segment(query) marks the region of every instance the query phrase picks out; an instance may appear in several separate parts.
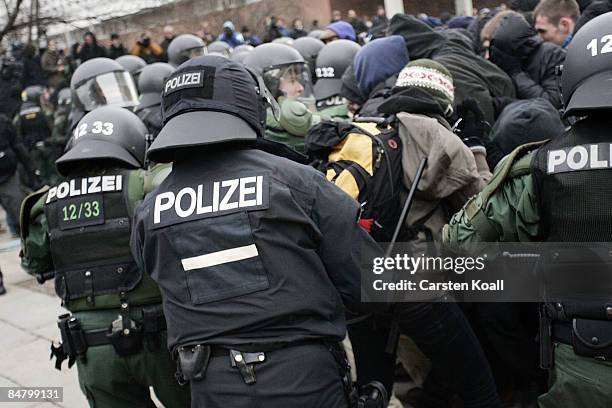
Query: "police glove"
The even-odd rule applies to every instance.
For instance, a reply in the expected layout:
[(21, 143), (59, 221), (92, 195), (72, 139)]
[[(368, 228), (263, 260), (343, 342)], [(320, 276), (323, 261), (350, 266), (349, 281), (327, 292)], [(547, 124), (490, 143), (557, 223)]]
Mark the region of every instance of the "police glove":
[(510, 76), (518, 73), (522, 71), (522, 67), (521, 58), (518, 56), (512, 55), (501, 50), (493, 45), (492, 44), (491, 48), (491, 53), (490, 57), (492, 62), (494, 63)]

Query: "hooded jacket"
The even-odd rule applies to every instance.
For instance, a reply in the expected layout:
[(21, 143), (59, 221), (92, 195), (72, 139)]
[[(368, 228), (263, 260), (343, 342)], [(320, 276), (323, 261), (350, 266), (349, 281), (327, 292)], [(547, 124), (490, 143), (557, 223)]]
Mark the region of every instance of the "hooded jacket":
[[(564, 127), (557, 110), (546, 100), (542, 98), (537, 98), (533, 99), (516, 101), (505, 107), (492, 129), (489, 137), (496, 145), (499, 149), (502, 156), (509, 154), (518, 146), (532, 142), (540, 141), (548, 139), (552, 139), (563, 134)], [(495, 167), (501, 157), (497, 157), (495, 161), (488, 161), (491, 168)]]
[[(355, 56), (353, 66), (356, 79), (362, 94), (366, 95), (370, 95), (372, 91), (379, 83), (384, 81), (392, 75), (397, 75), (410, 61), (403, 37), (395, 35), (383, 38), (372, 41), (360, 49)], [(384, 64), (379, 63), (384, 60)]]
[(477, 99), (485, 114), (486, 120), (492, 123), (495, 119), (493, 103), (493, 98), (504, 97), (515, 97), (515, 91), (511, 80), (500, 68), (476, 55), (472, 48), (467, 46), (463, 41), (458, 41), (454, 38), (450, 39), (442, 33), (437, 32), (415, 17), (398, 14), (391, 19), (389, 30), (390, 35), (400, 35), (405, 38), (409, 56), (413, 60), (424, 58), (432, 59), (442, 64), (449, 70), (453, 77), (455, 88), (455, 103), (459, 104), (463, 99), (470, 96)]
[(520, 57), (522, 70), (512, 73), (511, 76), (516, 88), (517, 97), (521, 99), (530, 99), (540, 97), (548, 100), (554, 107), (558, 108), (562, 107), (562, 102), (558, 84), (558, 79), (555, 73), (556, 66), (563, 64), (566, 52), (558, 45), (548, 42), (543, 42), (526, 20), (521, 15), (510, 15), (504, 18), (492, 38), (491, 47), (496, 48), (507, 54)]

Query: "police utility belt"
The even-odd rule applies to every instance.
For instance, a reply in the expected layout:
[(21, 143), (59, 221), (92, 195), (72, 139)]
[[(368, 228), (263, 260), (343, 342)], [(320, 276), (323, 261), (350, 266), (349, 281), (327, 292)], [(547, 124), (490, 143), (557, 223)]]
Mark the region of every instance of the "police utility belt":
[(547, 369), (551, 368), (554, 362), (553, 353), (553, 342), (560, 343), (572, 346), (574, 353), (579, 356), (597, 359), (605, 361), (612, 361), (612, 305), (606, 306), (606, 316), (608, 320), (591, 319), (565, 316), (564, 309), (562, 303), (545, 303), (540, 306), (540, 351), (541, 367)]
[(67, 359), (69, 369), (77, 359), (86, 364), (86, 354), (89, 347), (101, 346), (111, 344), (119, 357), (126, 357), (140, 352), (145, 344), (148, 350), (152, 352), (159, 350), (161, 345), (160, 334), (166, 330), (166, 323), (162, 310), (142, 308), (142, 317), (138, 320), (132, 319), (129, 315), (129, 307), (125, 302), (117, 319), (113, 321), (107, 329), (100, 329), (85, 331), (76, 317), (69, 314), (60, 315), (58, 319), (58, 325), (61, 335), (61, 342), (59, 346), (51, 345), (51, 358), (56, 357), (55, 367), (60, 371), (62, 362)]

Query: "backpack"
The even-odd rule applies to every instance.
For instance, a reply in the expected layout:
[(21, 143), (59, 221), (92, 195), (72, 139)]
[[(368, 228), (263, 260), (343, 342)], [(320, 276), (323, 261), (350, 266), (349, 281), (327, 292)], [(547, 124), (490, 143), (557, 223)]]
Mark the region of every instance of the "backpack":
[(353, 122), (343, 122), (323, 121), (310, 129), (305, 141), (305, 146), (314, 166), (325, 173), (328, 180), (337, 185), (360, 203), (361, 207), (359, 223), (377, 242), (389, 242), (399, 220), (405, 189), (402, 182), (402, 167), (401, 152), (402, 146), (397, 129), (393, 125), (393, 121), (376, 118), (368, 118), (367, 121)]

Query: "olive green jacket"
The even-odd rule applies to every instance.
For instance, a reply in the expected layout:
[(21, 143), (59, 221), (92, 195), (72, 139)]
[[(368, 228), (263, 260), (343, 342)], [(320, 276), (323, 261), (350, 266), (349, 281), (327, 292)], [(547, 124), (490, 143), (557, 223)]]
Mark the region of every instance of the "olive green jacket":
[(497, 241), (514, 242), (533, 242), (538, 240), (540, 218), (534, 184), (530, 166), (535, 150), (542, 143), (538, 142), (521, 146), (502, 160), (495, 169), (492, 179), (483, 191), (469, 199), (460, 211), (455, 214), (443, 230), (443, 242), (452, 249), (461, 250), (467, 250), (479, 242), (493, 242)]

